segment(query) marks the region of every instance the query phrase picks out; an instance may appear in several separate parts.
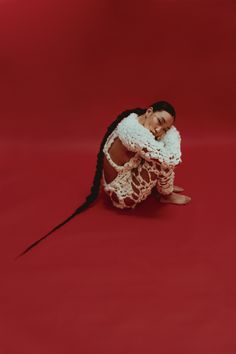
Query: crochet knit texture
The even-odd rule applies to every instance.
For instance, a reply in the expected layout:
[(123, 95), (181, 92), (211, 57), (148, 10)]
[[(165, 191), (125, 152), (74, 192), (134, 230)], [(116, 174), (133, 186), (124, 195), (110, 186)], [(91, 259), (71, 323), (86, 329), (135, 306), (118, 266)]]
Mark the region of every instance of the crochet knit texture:
[(117, 133), (124, 146), (126, 146), (128, 150), (141, 153), (140, 154), (143, 158), (149, 161), (152, 159), (157, 159), (161, 162), (165, 162), (166, 164), (175, 165), (179, 164), (181, 161), (181, 155), (180, 144), (181, 140), (180, 135), (176, 128), (173, 125), (159, 141), (155, 139), (154, 135), (146, 128), (139, 123), (137, 117), (139, 116), (135, 113), (131, 113), (131, 114), (119, 123), (117, 127)]
[[(133, 208), (142, 201), (145, 200), (155, 186), (158, 192), (163, 195), (168, 195), (173, 191), (174, 179), (174, 167), (181, 162), (181, 152), (180, 148), (181, 138), (179, 133), (173, 125), (160, 140), (156, 140), (152, 133), (138, 122), (138, 114), (132, 113), (122, 120), (108, 138), (104, 147), (103, 151), (107, 159), (111, 165), (117, 172), (117, 176), (112, 182), (106, 183), (103, 172), (103, 184), (105, 192), (109, 195), (112, 201), (113, 205), (119, 208)], [(109, 150), (111, 146), (116, 138), (119, 138), (124, 146), (130, 151), (135, 152), (134, 156), (122, 166), (116, 164), (110, 157)]]

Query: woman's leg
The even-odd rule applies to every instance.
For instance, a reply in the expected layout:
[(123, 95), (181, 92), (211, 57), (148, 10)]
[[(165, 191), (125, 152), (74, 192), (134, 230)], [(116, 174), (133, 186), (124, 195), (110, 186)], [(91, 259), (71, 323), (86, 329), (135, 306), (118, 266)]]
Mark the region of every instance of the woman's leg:
[(134, 208), (137, 204), (146, 199), (151, 192), (157, 181), (158, 171), (154, 163), (143, 160), (138, 167), (132, 170), (120, 173), (117, 176), (112, 182), (108, 184), (104, 181), (104, 189), (109, 195), (114, 206), (121, 208)]

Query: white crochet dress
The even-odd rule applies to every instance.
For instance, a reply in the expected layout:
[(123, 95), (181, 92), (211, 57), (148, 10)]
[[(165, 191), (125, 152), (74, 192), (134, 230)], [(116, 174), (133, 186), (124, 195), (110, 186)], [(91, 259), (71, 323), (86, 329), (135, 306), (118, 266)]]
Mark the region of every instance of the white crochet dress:
[[(134, 208), (137, 204), (146, 199), (156, 185), (158, 192), (162, 195), (168, 195), (173, 191), (174, 175), (174, 170), (175, 166), (182, 162), (180, 146), (181, 140), (180, 134), (173, 125), (158, 142), (150, 131), (139, 123), (137, 113), (132, 113), (122, 120), (108, 138), (105, 144), (103, 151), (107, 159), (111, 165), (117, 172), (116, 178), (110, 183), (106, 183), (104, 172), (102, 181), (104, 190), (110, 197), (114, 206), (120, 208)], [(124, 146), (130, 151), (136, 154), (127, 162), (121, 166), (114, 163), (109, 154), (109, 150), (116, 138), (119, 138)]]

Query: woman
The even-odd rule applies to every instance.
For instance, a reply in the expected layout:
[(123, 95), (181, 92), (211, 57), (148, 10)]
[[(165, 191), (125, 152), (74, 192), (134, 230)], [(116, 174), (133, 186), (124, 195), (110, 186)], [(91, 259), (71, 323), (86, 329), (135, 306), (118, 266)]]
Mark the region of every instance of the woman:
[(114, 206), (121, 208), (133, 208), (150, 194), (155, 187), (160, 195), (160, 202), (166, 203), (185, 204), (190, 201), (190, 197), (175, 193), (183, 190), (182, 188), (174, 186), (174, 167), (181, 162), (180, 141), (180, 136), (177, 130), (173, 125), (175, 118), (175, 110), (168, 102), (161, 101), (155, 103), (146, 110), (135, 109), (127, 117), (123, 119), (111, 133), (105, 143), (103, 150), (104, 154), (103, 167), (103, 184), (105, 192), (109, 195)]
[(175, 111), (170, 103), (164, 101), (160, 101), (153, 104), (146, 109), (142, 109), (138, 108), (125, 111), (119, 115), (115, 121), (109, 126), (101, 144), (97, 159), (96, 171), (90, 193), (83, 204), (77, 208), (73, 214), (63, 222), (56, 226), (48, 233), (25, 249), (19, 256), (21, 256), (26, 253), (40, 242), (69, 221), (75, 216), (84, 211), (95, 201), (99, 193), (102, 181), (104, 190), (110, 198), (114, 206), (120, 208), (133, 208), (148, 197), (154, 188), (159, 194), (161, 203), (187, 204), (192, 198), (176, 193), (184, 190), (182, 188), (174, 186), (174, 169), (181, 161), (180, 141), (181, 141), (179, 133), (173, 124), (176, 116)]

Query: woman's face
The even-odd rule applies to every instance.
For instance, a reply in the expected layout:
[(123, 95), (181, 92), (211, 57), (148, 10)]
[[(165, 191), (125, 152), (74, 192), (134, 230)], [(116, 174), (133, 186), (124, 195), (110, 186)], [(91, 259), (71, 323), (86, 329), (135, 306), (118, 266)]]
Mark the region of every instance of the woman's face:
[(158, 140), (168, 131), (173, 124), (174, 120), (173, 116), (169, 113), (163, 110), (161, 111), (157, 111), (153, 112), (153, 108), (149, 107), (146, 111), (145, 115), (146, 117), (146, 121), (145, 125), (155, 136)]

